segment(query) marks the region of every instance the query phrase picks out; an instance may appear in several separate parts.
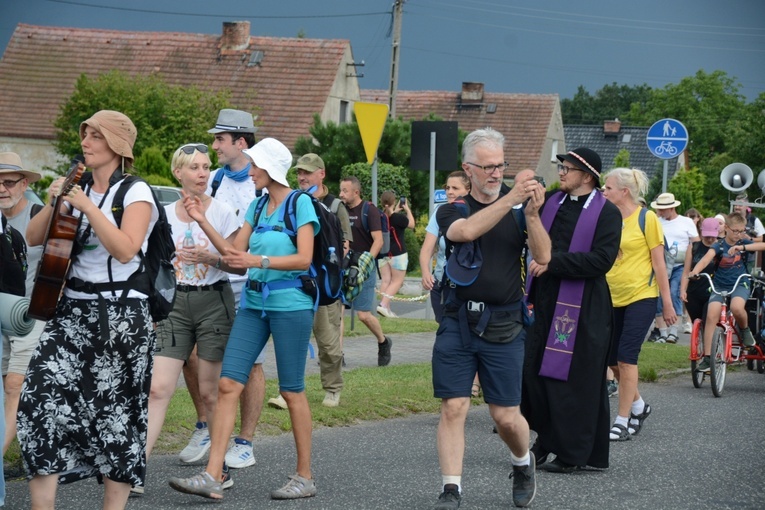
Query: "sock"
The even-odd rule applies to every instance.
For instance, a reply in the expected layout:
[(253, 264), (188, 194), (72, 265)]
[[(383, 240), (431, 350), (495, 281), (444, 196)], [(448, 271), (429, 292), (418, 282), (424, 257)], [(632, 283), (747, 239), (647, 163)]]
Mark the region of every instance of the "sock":
[(637, 415), (641, 414), (644, 410), (645, 407), (645, 403), (641, 396), (640, 398), (632, 403), (631, 409), (631, 413)]
[(442, 482), (444, 487), (448, 484), (453, 484), (457, 486), (459, 492), (461, 493), (461, 476), (457, 475), (442, 475)]
[(526, 466), (530, 464), (530, 455), (528, 451), (527, 452), (523, 457), (516, 457), (511, 451), (511, 461), (512, 465), (517, 466)]
[(668, 333), (669, 328), (665, 328), (667, 327), (663, 328), (659, 328), (660, 334), (660, 336), (665, 337), (669, 334)]
[(196, 424), (196, 429), (203, 429), (207, 428), (207, 422), (202, 422), (198, 421)]
[(628, 426), (628, 418), (617, 415), (615, 419), (614, 424), (618, 424), (623, 426), (626, 427)]
[(668, 333), (674, 335), (676, 338), (678, 335), (678, 327), (675, 325), (674, 325), (669, 328)]
[(234, 440), (236, 444), (252, 446), (252, 442), (238, 437), (234, 439)]

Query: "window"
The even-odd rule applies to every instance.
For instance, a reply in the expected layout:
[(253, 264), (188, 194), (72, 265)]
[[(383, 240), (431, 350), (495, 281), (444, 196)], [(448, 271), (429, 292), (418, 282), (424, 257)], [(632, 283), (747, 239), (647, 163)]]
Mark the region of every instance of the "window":
[(348, 101), (341, 100), (340, 102), (339, 115), (339, 124), (343, 124), (348, 122), (348, 109), (349, 105)]

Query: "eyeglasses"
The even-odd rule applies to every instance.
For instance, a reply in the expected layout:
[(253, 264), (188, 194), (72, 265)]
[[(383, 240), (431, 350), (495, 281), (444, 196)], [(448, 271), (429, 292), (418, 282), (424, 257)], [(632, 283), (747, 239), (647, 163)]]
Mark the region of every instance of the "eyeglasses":
[(503, 172), (509, 166), (507, 162), (504, 162), (500, 164), (482, 166), (474, 163), (468, 162), (464, 162), (467, 164), (479, 168), (484, 171), (484, 173), (488, 175), (493, 173), (494, 171), (499, 170)]
[(191, 143), (183, 145), (178, 149), (182, 151), (186, 154), (190, 155), (197, 151), (204, 154), (208, 154), (208, 149), (207, 145), (199, 143)]
[(557, 166), (557, 170), (559, 174), (563, 176), (567, 175), (570, 171), (581, 171), (581, 169), (574, 167), (565, 166), (565, 165), (559, 163)]
[(741, 235), (745, 233), (746, 230), (744, 229), (735, 229), (728, 227), (727, 228), (734, 234)]
[(0, 181), (0, 185), (1, 184), (8, 190), (13, 189), (20, 181), (24, 179), (24, 177), (23, 177), (19, 179), (14, 181), (15, 180), (8, 180)]

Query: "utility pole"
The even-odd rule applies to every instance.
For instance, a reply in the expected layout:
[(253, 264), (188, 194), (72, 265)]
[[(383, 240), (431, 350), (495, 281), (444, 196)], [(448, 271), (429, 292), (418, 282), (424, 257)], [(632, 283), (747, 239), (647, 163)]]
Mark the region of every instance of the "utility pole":
[(391, 65), (391, 75), (389, 87), (389, 117), (394, 120), (396, 108), (395, 106), (397, 90), (400, 50), (401, 28), (402, 24), (403, 6), (406, 0), (395, 0), (393, 8), (392, 54)]

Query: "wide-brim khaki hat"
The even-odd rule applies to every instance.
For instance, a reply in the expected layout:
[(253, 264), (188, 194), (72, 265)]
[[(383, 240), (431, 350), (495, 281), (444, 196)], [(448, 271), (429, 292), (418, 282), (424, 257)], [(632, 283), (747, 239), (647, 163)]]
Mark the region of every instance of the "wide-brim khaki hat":
[(101, 110), (85, 121), (80, 124), (80, 137), (84, 139), (85, 127), (89, 126), (103, 135), (110, 149), (118, 155), (134, 161), (133, 149), (137, 135), (137, 130), (131, 119), (124, 114), (120, 112), (109, 110)]
[(25, 169), (23, 167), (21, 159), (18, 154), (11, 152), (2, 152), (0, 155), (0, 175), (15, 173), (23, 175), (27, 179), (29, 183), (35, 182), (42, 178), (41, 174), (37, 172)]

